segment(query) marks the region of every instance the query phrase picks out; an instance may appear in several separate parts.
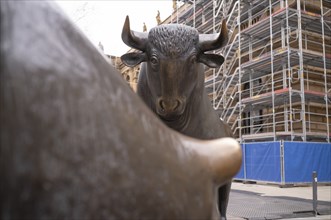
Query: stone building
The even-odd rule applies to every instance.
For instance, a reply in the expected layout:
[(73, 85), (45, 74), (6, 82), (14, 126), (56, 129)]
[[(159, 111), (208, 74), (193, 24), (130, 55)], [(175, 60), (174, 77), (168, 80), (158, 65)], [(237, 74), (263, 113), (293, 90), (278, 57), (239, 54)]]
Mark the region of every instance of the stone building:
[[(117, 69), (118, 69), (122, 76), (126, 81), (131, 88), (136, 92), (137, 87), (138, 73), (139, 75), (140, 66), (139, 65), (135, 67), (129, 67), (123, 64), (120, 58), (120, 57), (109, 55), (105, 55), (112, 61), (110, 61), (113, 66)], [(127, 52), (131, 52), (133, 51), (132, 49)]]

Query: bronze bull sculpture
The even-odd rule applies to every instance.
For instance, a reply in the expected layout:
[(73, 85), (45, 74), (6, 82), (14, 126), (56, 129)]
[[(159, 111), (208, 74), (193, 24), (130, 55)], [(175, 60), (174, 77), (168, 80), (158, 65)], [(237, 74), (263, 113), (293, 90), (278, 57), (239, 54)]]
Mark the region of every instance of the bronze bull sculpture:
[[(222, 55), (206, 53), (206, 52), (220, 48), (227, 44), (228, 38), (226, 23), (223, 21), (220, 34), (199, 34), (196, 29), (185, 25), (175, 24), (165, 24), (152, 28), (149, 33), (143, 33), (134, 31), (130, 29), (130, 24), (128, 16), (122, 30), (122, 39), (127, 45), (139, 50), (139, 52), (128, 53), (122, 56), (122, 61), (127, 65), (132, 67), (141, 63), (141, 68), (137, 88), (137, 92), (150, 109), (158, 115), (165, 124), (181, 133), (195, 138), (204, 139), (213, 139), (223, 137), (231, 137), (232, 133), (229, 127), (220, 120), (211, 105), (204, 86), (204, 65), (214, 68), (221, 66), (224, 60)], [(226, 212), (231, 185), (231, 181), (221, 187), (218, 192), (218, 204), (222, 219), (226, 219)]]
[(128, 87), (120, 75), (95, 48), (71, 23), (56, 6), (49, 2), (9, 1), (1, 1), (0, 16), (1, 39), (0, 48), (1, 55), (0, 76), (0, 133), (1, 137), (0, 156), (1, 189), (0, 194), (0, 219), (166, 219), (214, 219), (216, 211), (213, 201), (215, 187), (228, 181), (239, 169), (241, 162), (241, 149), (234, 139), (219, 139), (211, 141), (196, 140), (182, 135), (167, 128), (141, 101)]

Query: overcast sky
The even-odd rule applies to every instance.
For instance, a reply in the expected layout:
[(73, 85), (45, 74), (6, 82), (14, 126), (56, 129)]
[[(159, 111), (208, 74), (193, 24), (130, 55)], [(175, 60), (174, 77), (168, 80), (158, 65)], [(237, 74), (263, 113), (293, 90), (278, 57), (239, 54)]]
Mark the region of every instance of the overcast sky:
[(156, 19), (157, 11), (158, 9), (160, 12), (161, 20), (165, 19), (170, 15), (173, 10), (172, 5), (173, 5), (172, 0), (150, 0), (138, 1), (140, 0), (132, 1), (123, 0), (121, 1), (117, 0), (101, 1), (78, 1), (58, 0), (56, 1), (59, 5), (96, 46), (97, 46), (100, 41), (104, 47), (105, 54), (120, 56), (127, 52), (129, 48), (121, 41), (121, 33), (126, 14), (130, 16), (130, 21), (131, 29), (138, 31), (143, 31), (143, 22), (145, 22), (148, 30), (157, 25)]

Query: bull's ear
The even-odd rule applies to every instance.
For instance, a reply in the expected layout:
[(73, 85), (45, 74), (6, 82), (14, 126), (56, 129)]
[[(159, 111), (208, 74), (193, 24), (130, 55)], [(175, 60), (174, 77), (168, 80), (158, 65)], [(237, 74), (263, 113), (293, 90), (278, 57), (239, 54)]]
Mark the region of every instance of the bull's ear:
[(219, 67), (223, 64), (224, 60), (224, 57), (222, 55), (214, 54), (201, 54), (198, 59), (198, 62), (204, 63), (206, 65), (211, 68), (215, 68)]
[(144, 53), (137, 53), (133, 52), (135, 53), (128, 53), (121, 56), (121, 59), (124, 64), (130, 67), (133, 67), (141, 63), (142, 62), (146, 61), (146, 54)]

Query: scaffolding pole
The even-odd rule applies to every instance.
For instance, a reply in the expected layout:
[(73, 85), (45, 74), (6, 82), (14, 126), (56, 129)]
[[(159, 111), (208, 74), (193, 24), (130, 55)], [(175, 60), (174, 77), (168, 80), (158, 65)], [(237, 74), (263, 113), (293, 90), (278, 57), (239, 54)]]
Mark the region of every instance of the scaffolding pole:
[(274, 60), (273, 41), (273, 28), (272, 21), (273, 23), (272, 16), (272, 2), (273, 1), (269, 0), (269, 11), (270, 17), (269, 15), (270, 29), (270, 48), (271, 54), (270, 52), (271, 59), (270, 57), (271, 63), (270, 61), (271, 67), (271, 81), (272, 101), (272, 118), (273, 126), (272, 130), (273, 134), (273, 141), (276, 141), (276, 132), (275, 113), (275, 100), (274, 81)]
[(327, 131), (327, 139), (326, 137), (327, 142), (330, 142), (330, 126), (329, 121), (328, 102), (328, 89), (327, 85), (328, 85), (327, 78), (326, 55), (325, 40), (324, 19), (323, 0), (320, 0), (321, 10), (321, 22), (322, 36), (323, 54), (323, 58), (324, 76), (324, 88), (325, 94), (324, 96), (326, 108), (326, 121), (327, 127), (326, 125)]
[(299, 40), (298, 38), (299, 48), (299, 69), (300, 87), (301, 107), (301, 111), (302, 131), (302, 141), (306, 141), (306, 120), (305, 101), (305, 95), (304, 90), (305, 92), (304, 81), (303, 61), (303, 57), (302, 34), (302, 22), (301, 5), (301, 1), (299, 0), (297, 0), (297, 18), (298, 16), (297, 22), (298, 28), (298, 32)]
[[(238, 1), (238, 15), (237, 19), (238, 29), (238, 36), (239, 34), (238, 43), (239, 43), (238, 48), (238, 53), (239, 71), (239, 77), (238, 81), (239, 85), (241, 85), (242, 84), (241, 79), (242, 74), (241, 63), (241, 27), (240, 23), (241, 7), (241, 1)], [(242, 108), (243, 110), (242, 101), (242, 93), (241, 86), (239, 86), (238, 90), (239, 96), (239, 118), (238, 123), (239, 131), (240, 143), (243, 143), (242, 134)]]

